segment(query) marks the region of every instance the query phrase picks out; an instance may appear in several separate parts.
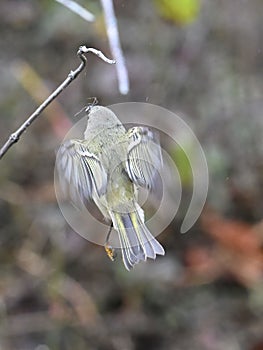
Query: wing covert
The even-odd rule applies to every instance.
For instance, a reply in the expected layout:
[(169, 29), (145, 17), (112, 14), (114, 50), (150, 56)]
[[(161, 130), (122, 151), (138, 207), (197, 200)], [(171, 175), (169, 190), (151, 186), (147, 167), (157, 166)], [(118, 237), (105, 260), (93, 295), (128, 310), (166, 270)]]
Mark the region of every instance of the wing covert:
[(88, 151), (88, 149), (82, 141), (74, 139), (68, 140), (63, 143), (60, 148), (57, 155), (57, 167), (59, 179), (62, 191), (64, 195), (68, 195), (75, 203), (82, 202), (86, 199), (91, 199), (94, 192), (99, 196), (105, 193), (107, 184), (107, 175), (105, 170), (98, 157), (92, 153)]
[(157, 135), (153, 131), (146, 127), (135, 127), (128, 130), (129, 142), (127, 154), (126, 169), (129, 176), (132, 181), (139, 186), (144, 187), (151, 189), (154, 187), (155, 177), (158, 171), (162, 166), (162, 158), (161, 149)]

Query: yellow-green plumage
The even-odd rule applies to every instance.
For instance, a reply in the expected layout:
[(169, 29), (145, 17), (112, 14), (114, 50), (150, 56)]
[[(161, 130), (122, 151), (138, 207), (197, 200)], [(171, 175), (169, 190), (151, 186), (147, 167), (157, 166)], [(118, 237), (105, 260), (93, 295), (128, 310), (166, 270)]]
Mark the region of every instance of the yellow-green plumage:
[(124, 265), (129, 270), (140, 261), (149, 258), (155, 259), (156, 254), (164, 255), (164, 249), (160, 244), (151, 234), (144, 223), (144, 214), (137, 201), (137, 186), (149, 188), (153, 187), (155, 174), (162, 165), (160, 146), (152, 141), (152, 133), (149, 129), (142, 127), (135, 127), (127, 131), (113, 112), (108, 108), (97, 106), (89, 110), (87, 127), (84, 134), (85, 140), (73, 140), (67, 141), (61, 147), (58, 154), (60, 179), (72, 187), (69, 192), (70, 196), (73, 201), (77, 198), (81, 200), (89, 198), (93, 200), (106, 218), (112, 221), (114, 228), (118, 231)]

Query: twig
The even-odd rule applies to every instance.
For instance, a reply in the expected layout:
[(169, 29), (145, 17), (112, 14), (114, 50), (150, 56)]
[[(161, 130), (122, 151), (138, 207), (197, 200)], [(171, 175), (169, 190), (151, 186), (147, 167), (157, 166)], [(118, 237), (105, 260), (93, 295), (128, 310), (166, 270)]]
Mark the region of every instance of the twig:
[[(129, 91), (129, 79), (124, 57), (121, 46), (119, 36), (116, 17), (114, 11), (112, 0), (100, 0), (103, 8), (107, 34), (111, 51), (113, 56), (116, 60), (116, 67), (118, 82), (119, 90), (121, 94), (126, 95)], [(88, 21), (94, 21), (95, 16), (80, 5), (74, 1), (70, 0), (55, 0), (68, 8), (79, 15), (84, 19)]]
[(100, 0), (103, 8), (106, 25), (106, 28), (110, 46), (113, 57), (116, 59), (116, 68), (120, 93), (126, 95), (129, 91), (129, 79), (127, 70), (124, 57), (120, 43), (119, 34), (118, 30), (116, 17), (114, 11), (112, 0)]
[(54, 0), (56, 1), (69, 9), (73, 12), (74, 12), (84, 19), (90, 22), (92, 22), (95, 20), (95, 16), (90, 12), (80, 5), (74, 1), (70, 0)]
[[(112, 60), (107, 58), (101, 51), (93, 48), (88, 48), (84, 46), (81, 46), (79, 49), (77, 54), (81, 57), (83, 53), (86, 53), (91, 52), (98, 56), (101, 59), (107, 63), (111, 64), (115, 64), (116, 62), (116, 60)], [(85, 56), (83, 56), (85, 60), (86, 60)]]
[(86, 65), (87, 61), (86, 56), (85, 58), (84, 53), (88, 53), (90, 52), (94, 54), (107, 63), (112, 64), (116, 61), (108, 59), (101, 51), (93, 48), (88, 48), (82, 45), (77, 52), (78, 57), (80, 58), (82, 62), (76, 70), (69, 73), (68, 76), (56, 90), (51, 94), (19, 128), (15, 132), (11, 134), (9, 138), (0, 150), (0, 160), (11, 146), (19, 140), (21, 136), (32, 123), (51, 102), (74, 80), (75, 80), (82, 71)]
[[(52, 92), (49, 87), (45, 84), (43, 80), (39, 75), (29, 63), (22, 60), (16, 60), (11, 66), (12, 73), (23, 87), (28, 93), (36, 103), (37, 106), (42, 103), (44, 96), (49, 96)], [(43, 111), (49, 122), (52, 130), (55, 136), (59, 138), (63, 138), (68, 130), (72, 127), (72, 123), (68, 116), (67, 116), (57, 98), (49, 107)]]

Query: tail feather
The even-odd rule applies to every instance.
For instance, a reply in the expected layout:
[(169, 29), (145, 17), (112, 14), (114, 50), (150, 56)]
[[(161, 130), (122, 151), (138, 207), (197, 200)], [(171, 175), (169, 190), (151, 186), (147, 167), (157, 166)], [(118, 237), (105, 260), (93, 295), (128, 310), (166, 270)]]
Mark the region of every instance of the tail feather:
[(127, 270), (130, 270), (133, 266), (141, 261), (144, 261), (148, 258), (155, 259), (157, 255), (164, 255), (165, 252), (162, 246), (152, 235), (144, 223), (144, 217), (142, 209), (137, 205), (136, 211), (124, 214), (116, 212), (110, 212), (113, 223), (114, 228), (117, 230), (119, 238), (122, 251), (122, 256), (124, 264)]

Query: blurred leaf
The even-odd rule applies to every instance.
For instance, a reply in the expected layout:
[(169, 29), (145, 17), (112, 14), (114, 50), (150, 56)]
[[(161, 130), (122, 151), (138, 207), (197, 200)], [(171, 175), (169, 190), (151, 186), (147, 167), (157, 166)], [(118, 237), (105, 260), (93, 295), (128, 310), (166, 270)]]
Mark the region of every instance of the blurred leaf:
[(263, 270), (263, 262), (262, 243), (261, 239), (257, 233), (257, 229), (253, 226), (241, 221), (227, 219), (221, 216), (217, 213), (211, 210), (205, 210), (202, 216), (201, 224), (205, 232), (212, 237), (216, 245), (214, 253), (214, 258), (219, 266), (223, 267), (226, 273), (230, 273), (235, 279), (245, 286), (250, 288), (262, 280)]
[(185, 145), (184, 149), (178, 145), (171, 151), (171, 155), (175, 163), (180, 176), (181, 181), (183, 186), (190, 186), (192, 183), (192, 178), (193, 180), (191, 165), (187, 156), (191, 152), (191, 146), (189, 146), (187, 150)]
[(157, 9), (160, 15), (166, 19), (171, 20), (176, 23), (183, 25), (195, 20), (199, 12), (200, 8), (200, 4), (199, 0), (155, 0), (154, 2)]

